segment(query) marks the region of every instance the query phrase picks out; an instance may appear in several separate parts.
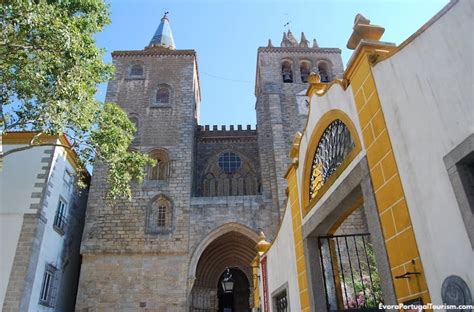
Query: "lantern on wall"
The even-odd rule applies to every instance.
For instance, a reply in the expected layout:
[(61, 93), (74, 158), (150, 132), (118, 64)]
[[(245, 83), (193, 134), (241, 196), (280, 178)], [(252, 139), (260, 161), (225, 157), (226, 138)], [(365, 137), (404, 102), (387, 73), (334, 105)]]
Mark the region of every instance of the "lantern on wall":
[(234, 284), (234, 281), (230, 272), (229, 268), (226, 268), (226, 271), (223, 276), (222, 282), (221, 282), (224, 293), (232, 293)]

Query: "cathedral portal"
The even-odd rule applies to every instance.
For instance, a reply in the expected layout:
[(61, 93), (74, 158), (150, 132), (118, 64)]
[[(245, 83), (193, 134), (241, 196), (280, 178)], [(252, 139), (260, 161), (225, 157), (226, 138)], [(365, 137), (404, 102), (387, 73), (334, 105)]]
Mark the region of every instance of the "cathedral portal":
[[(193, 256), (190, 266), (190, 273), (195, 276), (191, 294), (191, 311), (229, 311), (225, 309), (233, 309), (230, 311), (249, 311), (249, 299), (253, 291), (253, 284), (251, 263), (256, 253), (257, 233), (247, 227), (237, 224), (227, 224), (214, 231), (204, 240), (203, 240)], [(224, 292), (222, 285), (222, 281), (227, 271), (228, 268), (234, 282), (232, 292)], [(197, 261), (197, 265), (193, 267)]]

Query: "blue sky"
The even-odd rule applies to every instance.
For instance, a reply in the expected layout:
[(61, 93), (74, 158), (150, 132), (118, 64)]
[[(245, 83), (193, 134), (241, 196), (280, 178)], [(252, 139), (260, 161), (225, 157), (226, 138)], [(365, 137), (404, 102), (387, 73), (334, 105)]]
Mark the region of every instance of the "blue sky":
[[(267, 0), (205, 0), (201, 1), (181, 0), (166, 1), (148, 0), (109, 0), (112, 22), (104, 31), (96, 36), (98, 46), (106, 49), (105, 62), (111, 62), (110, 53), (115, 50), (141, 50), (148, 44), (156, 29), (164, 12), (169, 11), (169, 18), (177, 49), (193, 49), (197, 51), (202, 96), (200, 124), (220, 125), (255, 124), (255, 103), (254, 88), (257, 50), (259, 46), (266, 46), (269, 38), (275, 46), (279, 46), (286, 22), (290, 21), (290, 29), (299, 41), (302, 30), (309, 41), (316, 38), (320, 47), (336, 47), (342, 50), (343, 63), (346, 64), (351, 55), (352, 51), (344, 47), (351, 33), (355, 15), (360, 12), (375, 24), (385, 27), (385, 33), (381, 40), (399, 44), (417, 30), (446, 4), (449, 0), (391, 1), (335, 0), (331, 1)], [(105, 85), (101, 85), (97, 97), (101, 100), (105, 99)]]

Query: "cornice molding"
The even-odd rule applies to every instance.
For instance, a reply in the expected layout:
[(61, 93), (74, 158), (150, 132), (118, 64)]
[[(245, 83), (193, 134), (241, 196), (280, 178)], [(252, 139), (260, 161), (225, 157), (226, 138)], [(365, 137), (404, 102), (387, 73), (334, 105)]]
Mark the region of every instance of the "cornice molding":
[(149, 48), (151, 49), (140, 50), (120, 51), (116, 51), (112, 52), (112, 57), (117, 57), (138, 56), (192, 56), (196, 57), (196, 51), (194, 50), (177, 50), (163, 49), (155, 48), (157, 49)]
[(259, 47), (257, 52), (282, 53), (322, 53), (320, 54), (327, 53), (336, 53), (340, 54), (341, 53), (341, 49), (337, 48), (315, 48), (295, 47)]

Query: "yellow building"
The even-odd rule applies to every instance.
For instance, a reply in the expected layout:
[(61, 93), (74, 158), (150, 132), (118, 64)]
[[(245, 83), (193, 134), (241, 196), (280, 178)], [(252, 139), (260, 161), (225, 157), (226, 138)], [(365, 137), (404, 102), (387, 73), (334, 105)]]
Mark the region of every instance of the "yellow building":
[(296, 134), (289, 156), (293, 161), (285, 176), (288, 182), (286, 211), (277, 236), (270, 247), (260, 244), (259, 293), (255, 298), (262, 311), (319, 311), (374, 308), (395, 304), (472, 305), (474, 284), (474, 107), (472, 98), (473, 28), (473, 1), (452, 1), (421, 28), (399, 46), (380, 41), (384, 28), (371, 24), (364, 16), (357, 15), (354, 22), (354, 30), (347, 47), (355, 50), (341, 79), (321, 84), (318, 74), (310, 76), (308, 94), (311, 109), (304, 132)]

